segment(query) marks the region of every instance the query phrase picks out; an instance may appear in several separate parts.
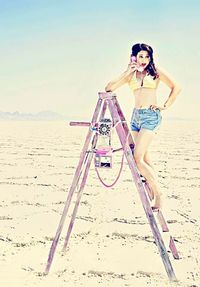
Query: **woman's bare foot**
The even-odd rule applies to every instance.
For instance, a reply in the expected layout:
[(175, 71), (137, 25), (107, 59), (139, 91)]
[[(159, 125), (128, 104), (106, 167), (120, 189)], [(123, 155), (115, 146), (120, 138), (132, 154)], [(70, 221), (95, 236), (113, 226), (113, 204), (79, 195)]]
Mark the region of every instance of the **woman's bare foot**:
[(155, 211), (161, 209), (162, 205), (162, 197), (161, 199), (162, 195), (161, 193), (155, 193), (154, 196), (154, 201), (152, 207), (153, 212), (155, 209)]
[(151, 202), (154, 198), (154, 193), (152, 189), (146, 180), (145, 184), (146, 186), (146, 190), (148, 194), (150, 200)]

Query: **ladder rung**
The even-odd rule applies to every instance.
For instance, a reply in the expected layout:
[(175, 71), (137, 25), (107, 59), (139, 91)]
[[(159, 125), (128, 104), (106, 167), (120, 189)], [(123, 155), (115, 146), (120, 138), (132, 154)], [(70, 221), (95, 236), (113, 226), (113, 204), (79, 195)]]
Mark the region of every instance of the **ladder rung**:
[(178, 252), (175, 245), (174, 240), (172, 236), (170, 236), (170, 238), (169, 247), (173, 255), (174, 259), (180, 259)]
[(165, 232), (169, 232), (169, 229), (163, 215), (161, 210), (158, 210), (157, 212), (157, 216), (160, 224), (162, 228), (162, 231)]

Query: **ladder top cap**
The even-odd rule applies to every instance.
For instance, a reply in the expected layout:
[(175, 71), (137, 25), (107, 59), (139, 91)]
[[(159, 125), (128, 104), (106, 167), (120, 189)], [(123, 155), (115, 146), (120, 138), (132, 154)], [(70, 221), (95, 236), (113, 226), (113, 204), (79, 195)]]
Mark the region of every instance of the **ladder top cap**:
[(101, 99), (111, 99), (117, 96), (111, 92), (99, 92), (98, 94)]

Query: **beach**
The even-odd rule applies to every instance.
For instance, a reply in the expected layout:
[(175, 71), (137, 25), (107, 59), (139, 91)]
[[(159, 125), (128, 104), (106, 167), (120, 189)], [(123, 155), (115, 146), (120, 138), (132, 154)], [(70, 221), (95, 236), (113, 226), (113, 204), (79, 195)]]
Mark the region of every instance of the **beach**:
[[(109, 189), (104, 187), (98, 179), (92, 162), (86, 185), (84, 189), (71, 237), (66, 252), (61, 252), (64, 242), (70, 217), (70, 212), (67, 217), (49, 274), (44, 276), (45, 268), (51, 244), (56, 232), (79, 159), (88, 129), (88, 127), (70, 127), (68, 122), (60, 121), (0, 121), (0, 192), (1, 196), (0, 211), (0, 286), (25, 287), (39, 286), (44, 287), (54, 286), (58, 287), (99, 286), (103, 287), (144, 286), (154, 287), (172, 286), (191, 287), (200, 286), (200, 181), (200, 141), (199, 121), (191, 120), (164, 120), (158, 134), (153, 141), (150, 147), (155, 168), (157, 172), (164, 199), (163, 213), (170, 229), (170, 234), (174, 237), (180, 258), (176, 260), (169, 254), (178, 281), (170, 284), (156, 245), (129, 168), (125, 159), (121, 176), (115, 186)], [(113, 156), (113, 169), (99, 171), (107, 183), (113, 183), (121, 165), (122, 151)], [(71, 211), (76, 199), (76, 192), (71, 203)], [(120, 147), (115, 134), (114, 135), (114, 142)]]

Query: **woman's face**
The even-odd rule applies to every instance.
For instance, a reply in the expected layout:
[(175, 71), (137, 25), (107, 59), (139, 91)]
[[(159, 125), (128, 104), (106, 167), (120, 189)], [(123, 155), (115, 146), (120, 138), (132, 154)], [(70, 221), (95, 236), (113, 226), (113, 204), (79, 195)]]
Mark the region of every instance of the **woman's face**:
[(150, 61), (150, 57), (147, 51), (143, 50), (142, 49), (139, 53), (138, 51), (137, 57), (136, 55), (137, 61), (139, 64), (139, 65), (144, 67), (144, 69), (147, 67)]

